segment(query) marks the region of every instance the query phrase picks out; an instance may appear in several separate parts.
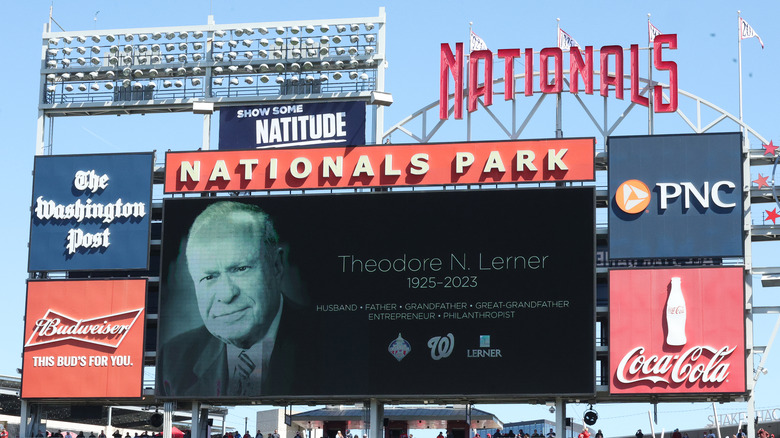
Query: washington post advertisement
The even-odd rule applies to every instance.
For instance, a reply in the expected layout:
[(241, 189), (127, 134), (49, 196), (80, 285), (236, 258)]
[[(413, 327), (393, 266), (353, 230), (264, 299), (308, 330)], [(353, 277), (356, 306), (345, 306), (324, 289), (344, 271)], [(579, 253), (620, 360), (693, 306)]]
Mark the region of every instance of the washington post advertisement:
[(150, 153), (41, 156), (35, 156), (29, 260), (29, 271), (148, 269), (152, 186), (154, 154)]
[(276, 147), (356, 146), (365, 144), (366, 102), (347, 101), (345, 102), (313, 102), (254, 106), (230, 107), (220, 107), (219, 150), (250, 149)]
[(595, 391), (595, 192), (592, 187), (390, 192), (165, 199), (164, 205), (156, 396), (183, 399), (351, 399), (375, 396), (411, 397), (436, 396), (492, 400), (511, 395), (593, 395)]

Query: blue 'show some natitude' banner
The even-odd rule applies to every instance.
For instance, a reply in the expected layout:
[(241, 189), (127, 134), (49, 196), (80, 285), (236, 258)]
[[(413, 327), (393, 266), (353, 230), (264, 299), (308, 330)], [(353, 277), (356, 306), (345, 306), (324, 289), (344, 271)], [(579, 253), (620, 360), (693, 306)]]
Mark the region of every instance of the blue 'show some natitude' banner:
[(348, 102), (297, 103), (236, 107), (225, 107), (220, 109), (219, 150), (233, 150), (278, 147), (356, 146), (365, 144), (366, 106), (364, 102), (350, 101)]

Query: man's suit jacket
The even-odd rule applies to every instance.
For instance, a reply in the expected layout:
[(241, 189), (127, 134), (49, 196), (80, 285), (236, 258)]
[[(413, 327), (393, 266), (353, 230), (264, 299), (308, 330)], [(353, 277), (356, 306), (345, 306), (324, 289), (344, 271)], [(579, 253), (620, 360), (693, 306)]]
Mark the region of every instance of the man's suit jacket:
[[(201, 398), (222, 397), (236, 397), (240, 395), (230, 393), (229, 375), (226, 345), (210, 333), (204, 325), (176, 336), (161, 347), (157, 361), (157, 394), (163, 396)], [(268, 368), (262, 372), (261, 388), (259, 394), (252, 394), (247, 397), (283, 395), (298, 395), (305, 394), (310, 383), (309, 377), (314, 373), (305, 369), (307, 362), (306, 351), (308, 346), (307, 337), (296, 325), (291, 318), (285, 318), (285, 314), (291, 315), (286, 304), (282, 313), (282, 317)]]

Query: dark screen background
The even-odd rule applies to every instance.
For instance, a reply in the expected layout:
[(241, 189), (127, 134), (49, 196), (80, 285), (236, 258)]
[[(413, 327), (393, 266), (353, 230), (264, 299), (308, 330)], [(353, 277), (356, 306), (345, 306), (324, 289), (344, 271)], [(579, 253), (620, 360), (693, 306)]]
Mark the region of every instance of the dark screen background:
[[(165, 200), (161, 281), (159, 335), (160, 345), (179, 333), (202, 324), (180, 248), (193, 219), (210, 203), (226, 200), (255, 203), (273, 217), (282, 243), (288, 248), (289, 264), (284, 299), (296, 307), (296, 338), (311, 356), (304, 364), (304, 388), (270, 395), (296, 397), (332, 397), (461, 395), (488, 398), (492, 395), (591, 394), (595, 392), (595, 237), (594, 190), (590, 188), (553, 188), (526, 190), (467, 190), (285, 196), (188, 198)], [(440, 271), (367, 272), (345, 267), (340, 255), (363, 260), (396, 259), (405, 256), (409, 259), (442, 259)], [(429, 339), (450, 334), (455, 342), (449, 356), (433, 359)], [(545, 258), (544, 268), (506, 269), (506, 260), (518, 256)], [(388, 352), (388, 346), (400, 335), (412, 348), (400, 362)], [(405, 310), (426, 303), (460, 303), (461, 309)], [(432, 319), (403, 319), (403, 315), (432, 313)], [(543, 307), (538, 303), (569, 301), (566, 307)], [(465, 256), (466, 271), (451, 260)], [(483, 302), (504, 308), (476, 309)], [(506, 303), (524, 303), (526, 307), (509, 308)], [(386, 310), (369, 310), (369, 305), (382, 305)], [(369, 319), (393, 316), (398, 319)], [(494, 257), (501, 261), (493, 268)]]

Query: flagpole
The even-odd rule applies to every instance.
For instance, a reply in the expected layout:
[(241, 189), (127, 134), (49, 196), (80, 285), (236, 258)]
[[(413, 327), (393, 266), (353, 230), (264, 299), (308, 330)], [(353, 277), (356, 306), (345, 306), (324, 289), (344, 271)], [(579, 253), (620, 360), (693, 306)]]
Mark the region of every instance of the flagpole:
[[(467, 90), (470, 90), (469, 85), (470, 57), (470, 54), (472, 49), (471, 44), (471, 40), (472, 28), (473, 22), (469, 22), (468, 46), (468, 50), (466, 55), (465, 70), (465, 86)], [(469, 93), (465, 93), (466, 104), (467, 110), (467, 126), (466, 141), (471, 141), (471, 113), (468, 109)]]
[[(742, 26), (741, 11), (738, 9), (738, 55), (739, 89), (739, 112), (740, 130), (742, 134), (742, 151), (744, 155), (743, 166), (743, 186), (750, 187), (750, 173), (749, 140), (743, 122), (742, 57), (741, 43), (742, 39)], [(749, 226), (745, 227), (747, 232), (744, 238), (745, 291), (746, 305), (753, 306), (753, 301), (752, 276), (750, 275), (752, 268), (751, 230)], [(748, 383), (748, 397), (746, 401), (746, 412), (749, 419), (755, 418), (755, 381)], [(751, 201), (750, 196), (746, 196), (743, 208), (745, 216), (744, 217), (745, 224), (751, 224)], [(755, 436), (755, 423), (752, 421), (748, 421), (748, 436)], [(752, 325), (753, 321), (751, 315), (746, 315), (745, 320), (746, 325)], [(748, 366), (752, 365), (752, 355), (749, 355)]]
[(653, 61), (653, 43), (651, 40), (651, 24), (650, 20), (651, 14), (647, 13), (648, 21), (648, 81), (649, 86), (648, 91), (648, 134), (653, 136), (654, 126), (654, 88), (652, 79)]
[(738, 58), (739, 80), (739, 118), (741, 126), (741, 130), (744, 137), (744, 126), (742, 125), (743, 119), (743, 106), (742, 93), (743, 95), (742, 86), (742, 64), (741, 35), (741, 12), (742, 11), (738, 10)]
[[(556, 98), (556, 125), (555, 138), (563, 138), (562, 127), (562, 92), (558, 92)], [(558, 42), (558, 46), (560, 49), (560, 18), (556, 19), (557, 24), (557, 28), (556, 37)], [(549, 78), (543, 78), (545, 84)], [(562, 83), (561, 85), (561, 91), (562, 89)]]

